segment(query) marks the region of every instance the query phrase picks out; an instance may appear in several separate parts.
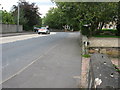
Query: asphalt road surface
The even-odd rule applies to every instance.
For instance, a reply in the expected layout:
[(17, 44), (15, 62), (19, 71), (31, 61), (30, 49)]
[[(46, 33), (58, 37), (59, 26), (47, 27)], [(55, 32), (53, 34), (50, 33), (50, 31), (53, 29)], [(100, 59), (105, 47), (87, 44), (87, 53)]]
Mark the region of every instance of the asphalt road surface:
[[(79, 44), (79, 32), (59, 32), (49, 35), (39, 35), (39, 36), (36, 34), (24, 38), (26, 36), (22, 35), (21, 34), (18, 41), (18, 37), (12, 36), (13, 37), (12, 39), (8, 41), (3, 38), (2, 49), (2, 79), (3, 79), (2, 83), (2, 87), (5, 88), (78, 88), (78, 87), (80, 83), (81, 61), (81, 48)], [(19, 39), (22, 38), (23, 38), (24, 39)]]

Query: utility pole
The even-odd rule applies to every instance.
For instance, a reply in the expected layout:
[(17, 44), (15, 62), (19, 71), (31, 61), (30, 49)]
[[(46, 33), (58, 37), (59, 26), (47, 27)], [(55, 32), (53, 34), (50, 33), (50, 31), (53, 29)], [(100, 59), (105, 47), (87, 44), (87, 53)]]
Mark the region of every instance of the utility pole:
[(19, 32), (19, 18), (20, 14), (19, 13), (20, 11), (19, 6), (19, 2), (17, 2), (18, 4), (18, 11), (17, 22), (17, 32)]

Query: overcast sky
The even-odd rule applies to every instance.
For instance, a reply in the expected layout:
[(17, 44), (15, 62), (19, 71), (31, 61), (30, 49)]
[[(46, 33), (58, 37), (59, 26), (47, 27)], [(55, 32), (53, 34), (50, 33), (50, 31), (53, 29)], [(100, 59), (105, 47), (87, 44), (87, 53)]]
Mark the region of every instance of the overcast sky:
[[(49, 0), (25, 0), (31, 3), (34, 3), (32, 2), (36, 3), (36, 4), (39, 8), (39, 12), (42, 14), (41, 17), (45, 16), (45, 15), (50, 8), (52, 7), (56, 7), (54, 3), (53, 3)], [(0, 5), (1, 3), (0, 8), (3, 7), (3, 10), (7, 10), (9, 12), (11, 9), (13, 5), (17, 5), (18, 0), (0, 0)]]

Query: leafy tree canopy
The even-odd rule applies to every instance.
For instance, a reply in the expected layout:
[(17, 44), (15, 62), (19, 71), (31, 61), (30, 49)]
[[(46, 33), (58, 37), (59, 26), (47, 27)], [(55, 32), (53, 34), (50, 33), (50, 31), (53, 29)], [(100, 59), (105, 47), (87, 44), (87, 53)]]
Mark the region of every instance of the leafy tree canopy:
[(15, 24), (14, 21), (13, 17), (11, 13), (12, 12), (8, 12), (5, 10), (6, 11), (1, 11), (2, 13), (1, 12), (2, 19), (2, 23), (5, 24)]
[[(24, 1), (20, 1), (19, 5), (20, 11), (20, 24), (22, 24), (24, 28), (24, 30), (29, 30), (33, 29), (33, 26), (36, 25), (41, 25), (41, 19), (40, 15), (42, 15), (37, 11), (39, 10), (38, 6), (35, 5), (35, 3), (31, 3), (31, 4), (28, 2)], [(13, 6), (12, 13), (14, 16), (14, 20), (17, 24), (18, 7), (18, 6)]]
[[(50, 24), (52, 24), (52, 27), (56, 27), (56, 25), (57, 23), (57, 27), (62, 23), (64, 23), (64, 25), (68, 25), (72, 27), (73, 28), (75, 29), (73, 30), (82, 30), (80, 31), (84, 30), (83, 33), (85, 30), (83, 28), (84, 25), (88, 25), (89, 27), (88, 26), (89, 31), (89, 35), (93, 35), (101, 29), (102, 29), (103, 25), (104, 25), (110, 22), (116, 22), (118, 18), (118, 13), (117, 9), (118, 7), (118, 3), (116, 2), (56, 2), (57, 8), (54, 9), (49, 11), (46, 17), (45, 18), (45, 23)], [(52, 0), (53, 2), (55, 1), (53, 0)], [(53, 12), (55, 13), (50, 13)], [(52, 23), (47, 23), (50, 22)], [(54, 22), (55, 24), (53, 24)]]

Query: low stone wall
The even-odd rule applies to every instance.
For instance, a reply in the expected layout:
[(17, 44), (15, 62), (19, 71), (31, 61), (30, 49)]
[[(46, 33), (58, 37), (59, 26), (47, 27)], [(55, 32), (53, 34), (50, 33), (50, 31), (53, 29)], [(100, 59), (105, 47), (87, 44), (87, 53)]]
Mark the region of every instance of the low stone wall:
[(3, 28), (1, 29), (0, 29), (0, 33), (9, 33), (18, 32), (22, 32), (23, 30), (23, 26), (21, 25), (19, 25), (19, 30), (17, 32), (17, 25), (11, 24), (0, 24), (0, 28)]
[(104, 90), (102, 89), (107, 90), (118, 90), (119, 87), (120, 89), (119, 82), (119, 77), (120, 73), (118, 73), (115, 69), (115, 68), (112, 63), (111, 61), (106, 55), (102, 54), (93, 54), (90, 59), (89, 67), (88, 82), (88, 88), (91, 88), (88, 90), (92, 90), (92, 88), (98, 89), (102, 88), (100, 89)]
[[(120, 52), (120, 48), (118, 44), (118, 40), (120, 39), (116, 38), (89, 38), (89, 40), (86, 36), (82, 36), (82, 52), (83, 56), (85, 54), (90, 54), (99, 53), (108, 55), (110, 57), (117, 57), (118, 58), (119, 57), (120, 58), (119, 54)], [(89, 43), (87, 46), (85, 42), (89, 42)]]
[(119, 55), (120, 51), (120, 48), (118, 47), (89, 47), (88, 53), (89, 52), (91, 54), (99, 52), (98, 53), (109, 55), (107, 56), (111, 57), (118, 57), (116, 58), (120, 57)]
[[(119, 76), (118, 78), (119, 73), (117, 72), (116, 71), (114, 66), (113, 68), (113, 64), (117, 65), (118, 67), (118, 59), (120, 51), (120, 47), (118, 47), (117, 43), (118, 43), (116, 38), (112, 40), (111, 40), (104, 38), (105, 39), (104, 41), (102, 37), (102, 40), (96, 39), (96, 40), (94, 39), (90, 41), (87, 37), (82, 35), (82, 39), (80, 39), (81, 44), (79, 45), (82, 46), (82, 52), (83, 56), (85, 54), (89, 54), (93, 56), (90, 58), (82, 58), (82, 64), (81, 79), (82, 83), (81, 81), (81, 88), (87, 88), (89, 90), (93, 90), (93, 88), (97, 88), (98, 89), (100, 88), (105, 90), (109, 90), (109, 87), (111, 89), (110, 90), (114, 90), (112, 89), (111, 88), (118, 88), (118, 82)], [(111, 45), (110, 46), (110, 41), (113, 44)], [(112, 59), (111, 60), (109, 59), (111, 56)], [(117, 57), (118, 58), (112, 58), (113, 57)], [(85, 42), (89, 42), (88, 44)], [(96, 41), (97, 40), (97, 43)], [(93, 47), (94, 46), (96, 47)]]

